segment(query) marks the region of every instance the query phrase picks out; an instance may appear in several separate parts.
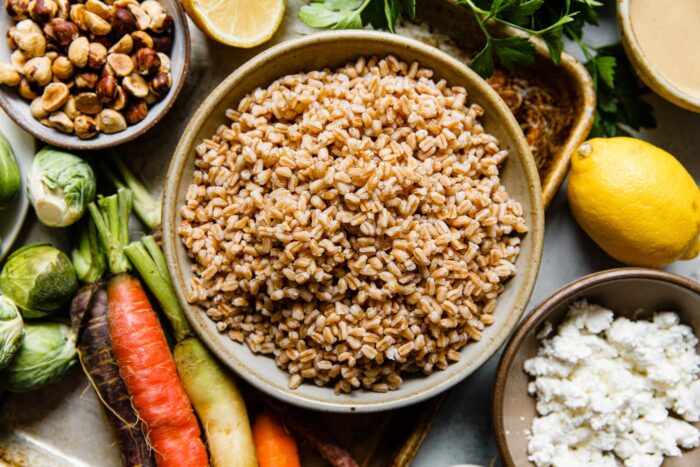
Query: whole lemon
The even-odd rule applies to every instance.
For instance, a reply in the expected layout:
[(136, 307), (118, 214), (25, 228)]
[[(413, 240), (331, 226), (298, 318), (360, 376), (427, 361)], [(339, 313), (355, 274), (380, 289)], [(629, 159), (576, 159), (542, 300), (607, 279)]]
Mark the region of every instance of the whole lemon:
[(690, 259), (700, 253), (700, 190), (692, 177), (671, 154), (642, 140), (626, 137), (592, 139), (582, 144), (573, 156), (568, 188), (568, 197), (573, 215), (581, 227), (604, 251), (617, 260), (632, 265), (660, 268), (678, 259)]

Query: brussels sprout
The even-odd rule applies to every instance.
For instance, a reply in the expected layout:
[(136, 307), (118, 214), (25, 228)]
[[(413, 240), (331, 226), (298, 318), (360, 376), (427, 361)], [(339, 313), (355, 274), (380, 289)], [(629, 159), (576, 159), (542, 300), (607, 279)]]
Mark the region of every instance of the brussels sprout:
[(0, 133), (0, 209), (6, 208), (13, 201), (20, 189), (20, 172), (12, 149), (8, 141), (2, 133)]
[(0, 291), (12, 299), (19, 309), (24, 318), (36, 318), (45, 316), (58, 310), (65, 306), (76, 292), (78, 285), (75, 272), (69, 258), (63, 252), (52, 246), (43, 244), (33, 244), (22, 247), (9, 256), (4, 267), (0, 273)]
[(49, 147), (45, 147), (34, 156), (27, 182), (29, 200), (33, 206), (39, 220), (44, 224), (51, 227), (64, 227), (72, 224), (81, 218), (90, 202), (94, 201), (96, 189), (96, 181), (94, 173), (90, 165), (77, 156)]
[(0, 387), (12, 392), (20, 392), (32, 390), (57, 381), (75, 364), (77, 352), (76, 347), (76, 337), (68, 325), (57, 322), (50, 321), (46, 322), (26, 322), (25, 327), (25, 334), (22, 344), (9, 365), (0, 372)]
[(0, 369), (6, 367), (10, 362), (20, 346), (22, 339), (24, 326), (20, 313), (12, 300), (5, 296), (0, 295)]

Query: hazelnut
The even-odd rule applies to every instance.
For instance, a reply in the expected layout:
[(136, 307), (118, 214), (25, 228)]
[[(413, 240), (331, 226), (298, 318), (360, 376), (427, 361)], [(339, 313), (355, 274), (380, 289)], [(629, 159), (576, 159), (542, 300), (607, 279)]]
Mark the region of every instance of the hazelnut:
[(6, 63), (0, 63), (0, 84), (4, 84), (13, 87), (19, 85), (21, 78), (20, 74), (17, 70), (12, 64)]
[(146, 0), (139, 5), (151, 18), (154, 18), (165, 12), (162, 5), (158, 1), (154, 0)]
[(90, 115), (96, 115), (101, 111), (103, 107), (96, 93), (90, 92), (85, 92), (75, 96), (75, 100), (76, 108), (78, 112)]
[(91, 68), (99, 69), (106, 63), (107, 55), (107, 48), (103, 45), (97, 42), (93, 42), (89, 44), (88, 62), (88, 66)]
[(15, 41), (14, 37), (16, 30), (16, 28), (17, 27), (13, 26), (7, 31), (6, 36), (8, 46), (11, 50), (15, 50), (18, 47), (16, 42)]
[(111, 67), (116, 75), (122, 77), (130, 75), (134, 70), (134, 61), (128, 55), (124, 54), (109, 54), (107, 58), (107, 62)]
[(29, 17), (29, 0), (5, 0), (5, 8), (9, 16), (16, 21), (25, 19)]
[(148, 106), (144, 100), (139, 99), (132, 102), (127, 106), (123, 113), (127, 122), (131, 125), (137, 124), (138, 123), (145, 119), (148, 113)]
[(75, 67), (81, 68), (86, 66), (88, 62), (88, 58), (90, 50), (90, 43), (87, 37), (81, 36), (70, 44), (68, 51), (68, 57)]
[(104, 66), (101, 73), (101, 77), (103, 78), (109, 76), (115, 77), (116, 75), (115, 71), (114, 70), (108, 62)]
[(127, 54), (131, 52), (133, 48), (133, 40), (131, 35), (127, 34), (120, 38), (108, 51), (110, 53), (116, 53)]
[(93, 72), (83, 72), (76, 75), (75, 80), (75, 86), (79, 89), (95, 89), (96, 84), (99, 80), (99, 76)]
[(160, 100), (160, 96), (159, 96), (155, 94), (149, 89), (149, 93), (144, 100), (148, 105), (152, 105), (156, 103)]
[(96, 136), (98, 132), (97, 121), (93, 118), (86, 115), (78, 115), (74, 120), (74, 124), (75, 134), (81, 139), (88, 139), (92, 138)]
[(51, 113), (48, 119), (51, 127), (57, 130), (68, 134), (72, 133), (74, 129), (74, 125), (72, 120), (62, 111)]
[(51, 50), (52, 51), (47, 51), (44, 55), (44, 57), (49, 58), (52, 62), (59, 56), (58, 52)]
[(76, 107), (76, 102), (75, 97), (71, 95), (68, 99), (62, 110), (70, 119), (74, 120), (79, 114)]
[(51, 69), (54, 76), (62, 80), (69, 80), (73, 76), (74, 72), (74, 68), (72, 63), (67, 57), (63, 56), (59, 56), (53, 61)]
[(10, 56), (10, 60), (13, 66), (22, 74), (24, 67), (27, 61), (27, 57), (19, 50), (15, 50)]
[(110, 109), (104, 109), (97, 115), (97, 121), (99, 130), (107, 134), (116, 133), (125, 130), (127, 126), (127, 124), (121, 113)]
[(15, 25), (13, 34), (13, 38), (15, 42), (19, 42), (25, 34), (37, 33), (41, 34), (42, 30), (40, 26), (36, 23), (30, 19), (26, 19), (19, 22)]
[(23, 69), (23, 75), (31, 82), (35, 82), (40, 86), (44, 86), (50, 82), (52, 77), (51, 66), (52, 64), (50, 59), (46, 57), (35, 57), (28, 60)]
[(73, 41), (79, 37), (79, 27), (74, 23), (61, 18), (55, 18), (44, 25), (44, 32), (49, 39), (64, 47), (69, 45)]
[(38, 22), (44, 23), (55, 17), (58, 12), (58, 4), (53, 0), (31, 0), (28, 7), (31, 18)]
[(134, 63), (138, 71), (142, 75), (152, 75), (160, 69), (161, 63), (158, 54), (154, 49), (146, 48), (140, 48), (134, 55)]
[(38, 98), (33, 99), (30, 105), (30, 111), (33, 117), (37, 119), (47, 118), (49, 114), (46, 111), (43, 106), (42, 99), (41, 97), (36, 97)]
[(117, 0), (112, 3), (112, 5), (116, 8), (127, 8), (129, 4), (132, 4), (139, 5), (139, 4), (138, 0)]
[(158, 72), (150, 82), (150, 90), (155, 94), (159, 96), (165, 95), (170, 89), (172, 85), (172, 78), (170, 72)]
[(163, 13), (152, 19), (149, 27), (154, 33), (159, 34), (172, 34), (174, 29), (174, 22), (172, 17), (167, 14)]
[(69, 16), (72, 22), (76, 24), (81, 30), (86, 30), (88, 29), (87, 25), (85, 21), (85, 11), (87, 11), (83, 4), (78, 3), (70, 6)]
[(96, 14), (85, 9), (84, 16), (85, 23), (89, 31), (93, 34), (97, 36), (105, 35), (110, 33), (111, 29), (111, 24), (107, 21)]
[(40, 57), (44, 55), (46, 51), (46, 40), (42, 33), (28, 33), (30, 34), (23, 35), (17, 43), (20, 50), (22, 50), (27, 57)]
[(135, 31), (131, 35), (133, 42), (133, 50), (136, 51), (142, 48), (154, 48), (154, 43), (153, 39), (147, 32), (143, 31)]
[(158, 52), (158, 56), (160, 60), (161, 65), (158, 71), (164, 71), (168, 72), (171, 71), (171, 61), (168, 55), (165, 54), (161, 52)]
[(154, 36), (153, 39), (154, 44), (153, 48), (159, 52), (164, 53), (169, 53), (172, 47), (173, 40), (171, 35), (164, 35), (162, 36)]
[(141, 7), (137, 4), (130, 3), (127, 8), (132, 14), (135, 18), (138, 29), (144, 30), (150, 27), (151, 19)]
[(122, 84), (125, 90), (131, 95), (137, 98), (144, 98), (148, 95), (149, 87), (147, 83), (144, 78), (139, 75), (135, 73), (131, 74), (123, 79)]
[(124, 35), (132, 33), (138, 29), (137, 21), (133, 14), (126, 8), (116, 8), (111, 21), (112, 29), (116, 35), (120, 37)]
[(113, 100), (109, 105), (110, 108), (118, 111), (124, 109), (127, 103), (127, 98), (125, 92), (121, 86), (117, 86), (116, 96)]
[(70, 7), (70, 0), (55, 0), (58, 6), (58, 9), (56, 17), (59, 18), (64, 19), (68, 19), (69, 15)]
[(68, 87), (63, 83), (49, 83), (44, 89), (42, 97), (42, 104), (45, 111), (50, 113), (58, 110), (65, 105), (70, 95)]
[(19, 87), (19, 92), (22, 97), (28, 100), (32, 100), (38, 97), (39, 93), (38, 94), (39, 88), (35, 83), (31, 83), (26, 77), (23, 77), (20, 82)]
[(95, 14), (99, 16), (106, 21), (110, 21), (112, 16), (110, 11), (109, 6), (99, 0), (88, 0), (85, 3), (86, 10)]
[(102, 103), (108, 103), (114, 100), (117, 96), (117, 92), (118, 84), (117, 79), (111, 76), (108, 76), (101, 79), (97, 84), (95, 89), (96, 93)]

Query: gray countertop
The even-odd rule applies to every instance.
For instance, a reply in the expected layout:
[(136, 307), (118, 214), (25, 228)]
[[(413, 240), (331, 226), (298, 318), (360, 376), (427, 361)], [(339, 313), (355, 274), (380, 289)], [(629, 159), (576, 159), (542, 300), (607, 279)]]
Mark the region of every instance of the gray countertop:
[[(414, 464), (418, 467), (445, 466), (464, 463), (488, 465), (496, 451), (491, 432), (490, 413), (491, 387), (500, 352), (477, 372), (452, 390)], [(207, 40), (190, 24), (193, 37), (192, 63), (189, 77), (182, 94), (172, 111), (146, 137), (119, 150), (156, 192), (159, 188), (167, 168), (167, 160), (190, 116), (200, 102), (228, 73), (260, 50), (236, 51)], [(562, 188), (546, 215), (545, 247), (538, 281), (529, 306), (529, 310), (563, 285), (585, 274), (621, 265), (603, 253), (577, 226), (569, 211), (565, 194)], [(676, 108), (655, 96), (648, 98), (656, 110), (658, 129), (642, 133), (643, 137), (676, 155), (696, 179), (700, 178), (700, 155), (696, 155), (696, 148), (700, 147), (700, 116)], [(20, 238), (25, 243), (50, 240), (55, 244), (67, 246), (66, 233), (41, 226), (30, 213)], [(309, 32), (292, 19), (300, 1), (290, 1), (286, 20), (274, 41)], [(612, 18), (605, 17), (602, 28), (588, 32), (592, 42), (602, 44), (615, 38), (616, 32)], [(668, 270), (700, 281), (700, 259), (672, 264)], [(66, 389), (74, 401), (95, 405), (94, 396), (85, 393), (85, 387), (76, 383)], [(110, 443), (108, 436), (86, 427), (81, 431), (69, 434), (52, 432), (54, 436), (92, 436), (95, 443)], [(46, 418), (62, 418), (61, 404), (67, 403), (49, 398), (46, 402)], [(67, 465), (85, 465), (80, 452), (67, 452), (64, 457)], [(38, 430), (36, 436), (45, 436)]]

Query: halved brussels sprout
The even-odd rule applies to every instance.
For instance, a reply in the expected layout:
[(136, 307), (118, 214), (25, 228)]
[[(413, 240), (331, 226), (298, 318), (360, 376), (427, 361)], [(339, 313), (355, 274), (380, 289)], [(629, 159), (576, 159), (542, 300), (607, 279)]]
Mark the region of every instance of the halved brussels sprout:
[(29, 200), (33, 206), (39, 220), (44, 224), (51, 227), (64, 227), (72, 224), (81, 218), (87, 208), (88, 204), (94, 200), (96, 189), (96, 180), (92, 167), (78, 156), (49, 147), (45, 147), (34, 156), (27, 182)]
[(69, 258), (63, 252), (52, 246), (44, 244), (33, 244), (22, 247), (9, 256), (4, 267), (0, 273), (0, 291), (12, 299), (24, 318), (38, 318), (52, 313), (67, 305), (77, 290), (78, 285), (75, 272)]

